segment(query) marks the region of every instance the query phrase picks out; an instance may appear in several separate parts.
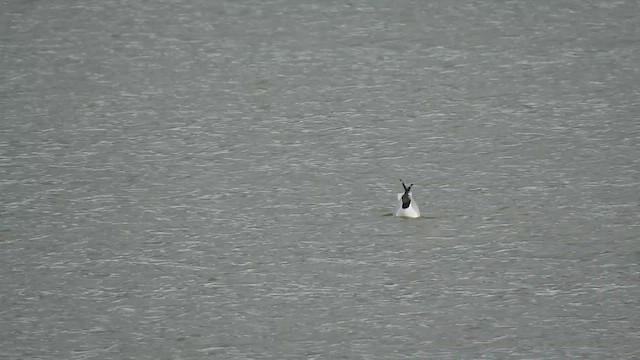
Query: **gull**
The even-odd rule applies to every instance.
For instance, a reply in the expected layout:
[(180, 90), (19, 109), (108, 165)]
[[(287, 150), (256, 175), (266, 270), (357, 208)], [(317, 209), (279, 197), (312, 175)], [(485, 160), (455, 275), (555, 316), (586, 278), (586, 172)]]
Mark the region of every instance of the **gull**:
[(404, 182), (400, 179), (401, 182), (404, 189), (404, 193), (398, 193), (397, 196), (398, 203), (396, 209), (394, 213), (395, 216), (407, 218), (416, 218), (420, 217), (420, 212), (418, 206), (415, 202), (412, 195), (411, 190), (413, 184), (406, 186)]

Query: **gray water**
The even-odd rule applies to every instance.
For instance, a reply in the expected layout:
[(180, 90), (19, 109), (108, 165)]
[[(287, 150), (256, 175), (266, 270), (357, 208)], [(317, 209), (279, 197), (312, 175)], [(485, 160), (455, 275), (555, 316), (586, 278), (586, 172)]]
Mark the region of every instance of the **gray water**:
[[(29, 1), (7, 0), (0, 5), (1, 231), (0, 359), (640, 359), (640, 38), (639, 3), (635, 1), (300, 1)], [(411, 183), (424, 217), (407, 221), (390, 215), (401, 187), (399, 178)]]

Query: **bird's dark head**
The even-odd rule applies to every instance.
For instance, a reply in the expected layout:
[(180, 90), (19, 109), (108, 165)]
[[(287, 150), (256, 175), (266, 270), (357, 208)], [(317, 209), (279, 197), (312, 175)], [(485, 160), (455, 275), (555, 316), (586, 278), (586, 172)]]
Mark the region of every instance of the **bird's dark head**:
[(415, 184), (411, 184), (408, 186), (406, 186), (404, 182), (400, 179), (401, 182), (404, 189), (405, 194), (409, 193), (410, 192), (412, 187)]
[(414, 184), (410, 184), (408, 187), (400, 178), (400, 180), (404, 189), (404, 193), (401, 198), (402, 204), (402, 208), (405, 209), (409, 207), (411, 203), (411, 198), (409, 195), (411, 189)]

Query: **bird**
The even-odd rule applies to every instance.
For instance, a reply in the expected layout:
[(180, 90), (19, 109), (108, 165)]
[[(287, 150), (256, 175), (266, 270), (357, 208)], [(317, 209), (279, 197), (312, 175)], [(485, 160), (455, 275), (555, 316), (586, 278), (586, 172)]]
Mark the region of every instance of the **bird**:
[(397, 199), (398, 203), (394, 212), (394, 216), (406, 218), (416, 218), (420, 217), (420, 212), (418, 206), (415, 202), (411, 193), (411, 189), (414, 184), (411, 184), (407, 187), (404, 182), (400, 179), (401, 182), (404, 189), (404, 193), (397, 193)]

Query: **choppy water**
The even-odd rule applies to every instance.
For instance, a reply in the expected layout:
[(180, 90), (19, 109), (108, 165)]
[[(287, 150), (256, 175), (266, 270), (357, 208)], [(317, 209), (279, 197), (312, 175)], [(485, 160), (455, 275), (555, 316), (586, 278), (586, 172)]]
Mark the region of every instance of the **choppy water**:
[[(640, 195), (640, 33), (636, 1), (337, 1), (8, 1), (0, 4), (1, 228), (0, 357), (8, 359), (439, 359), (511, 358), (522, 359), (640, 359)], [(389, 216), (400, 188), (399, 177), (411, 182), (424, 217), (413, 221)]]

